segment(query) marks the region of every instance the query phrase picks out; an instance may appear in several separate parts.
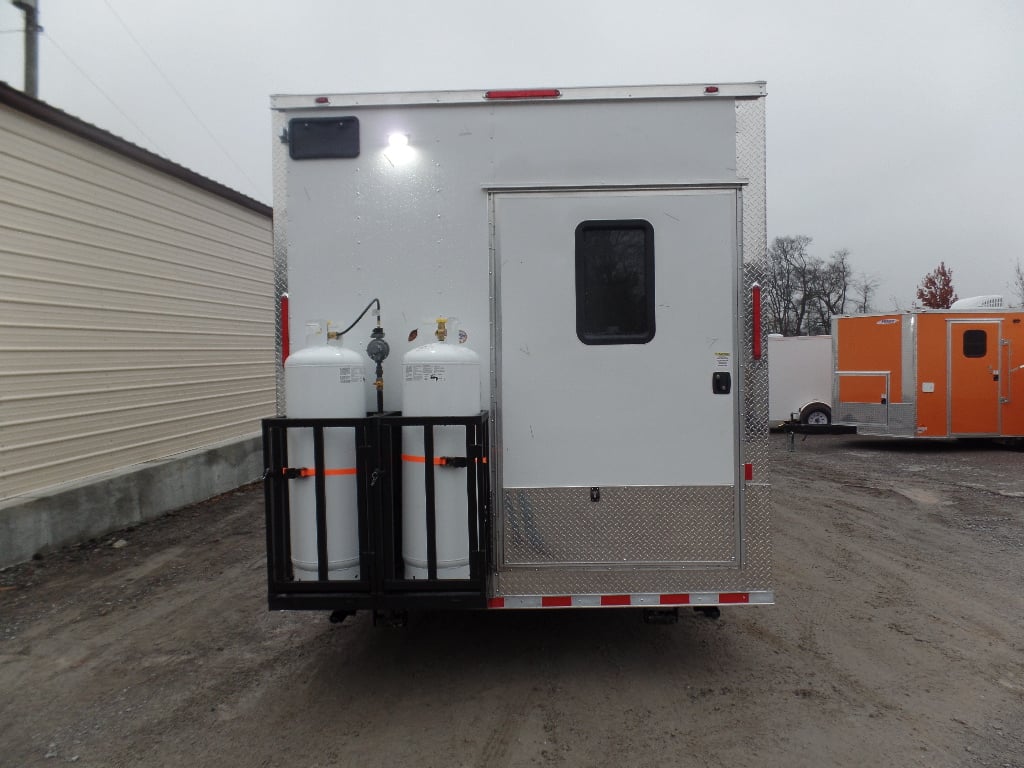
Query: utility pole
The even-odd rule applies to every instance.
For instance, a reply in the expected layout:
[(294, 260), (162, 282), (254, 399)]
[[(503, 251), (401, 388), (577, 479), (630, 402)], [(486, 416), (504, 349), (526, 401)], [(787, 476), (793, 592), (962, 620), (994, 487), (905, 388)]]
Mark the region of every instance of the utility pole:
[(38, 0), (12, 0), (13, 5), (23, 11), (25, 20), (24, 33), (24, 93), (34, 98), (38, 98), (38, 34), (41, 28), (38, 23)]

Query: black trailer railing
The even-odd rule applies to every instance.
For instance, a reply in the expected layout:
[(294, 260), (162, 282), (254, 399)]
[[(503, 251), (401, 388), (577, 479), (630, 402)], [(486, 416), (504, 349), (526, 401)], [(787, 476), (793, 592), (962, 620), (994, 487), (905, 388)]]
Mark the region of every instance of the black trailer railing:
[[(470, 417), (406, 417), (393, 413), (343, 419), (272, 418), (263, 421), (268, 582), (268, 606), (273, 610), (302, 609), (342, 611), (457, 608), (476, 609), (485, 607), (490, 535), (490, 487), (487, 463), (487, 412)], [(359, 548), (358, 578), (330, 578), (328, 542), (328, 476), (333, 472), (325, 463), (325, 435), (348, 434), (356, 451), (356, 498), (344, 500), (356, 506)], [(422, 505), (426, 535), (426, 578), (406, 578), (403, 554), (403, 465), (402, 430), (422, 429), (424, 486)], [(436, 474), (465, 468), (465, 521), (468, 544), (468, 578), (447, 578), (439, 575), (438, 562)], [(317, 568), (315, 579), (297, 580), (292, 563), (290, 488), (293, 483), (314, 483)], [(436, 428), (462, 429), (465, 437), (462, 456), (435, 456)], [(288, 458), (289, 433), (294, 441), (312, 440), (314, 467), (293, 467)]]

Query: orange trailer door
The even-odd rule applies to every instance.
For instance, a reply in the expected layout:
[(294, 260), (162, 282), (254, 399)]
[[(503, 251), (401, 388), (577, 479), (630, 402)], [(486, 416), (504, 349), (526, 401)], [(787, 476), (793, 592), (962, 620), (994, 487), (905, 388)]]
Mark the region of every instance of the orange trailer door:
[(998, 435), (1000, 431), (1000, 348), (1001, 328), (999, 320), (948, 320), (947, 325), (947, 336), (949, 419), (949, 435), (956, 436)]

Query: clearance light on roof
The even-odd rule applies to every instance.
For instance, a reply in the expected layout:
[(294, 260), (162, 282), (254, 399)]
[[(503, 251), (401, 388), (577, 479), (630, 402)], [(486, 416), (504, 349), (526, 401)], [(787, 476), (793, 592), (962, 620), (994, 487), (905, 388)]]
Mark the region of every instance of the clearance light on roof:
[(704, 90), (704, 94), (719, 94), (719, 86), (707, 86)]
[(489, 100), (539, 99), (546, 98), (557, 98), (561, 96), (560, 90), (556, 89), (518, 89), (516, 90), (490, 90), (485, 93), (485, 98)]
[(315, 104), (329, 104), (329, 98), (325, 96), (315, 97)]

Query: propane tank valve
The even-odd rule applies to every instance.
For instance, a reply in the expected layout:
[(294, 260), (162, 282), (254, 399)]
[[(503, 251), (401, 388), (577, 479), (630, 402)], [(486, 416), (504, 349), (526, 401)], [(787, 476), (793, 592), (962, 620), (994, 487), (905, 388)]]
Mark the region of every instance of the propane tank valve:
[[(391, 345), (384, 341), (384, 329), (378, 325), (370, 334), (370, 342), (367, 346), (367, 353), (373, 361), (377, 363), (377, 369), (373, 372), (377, 375), (377, 379), (374, 383), (374, 388), (380, 393), (384, 391), (384, 369), (383, 362), (391, 352)], [(378, 411), (383, 411), (383, 403), (378, 403)], [(380, 315), (377, 315), (377, 322), (380, 323)]]
[(443, 342), (446, 340), (448, 332), (447, 327), (448, 318), (439, 317), (436, 321), (437, 323), (437, 328), (435, 332), (435, 335), (439, 342)]
[(382, 327), (377, 325), (371, 333), (371, 339), (368, 344), (366, 350), (367, 354), (372, 361), (379, 365), (388, 357), (391, 348), (385, 338), (385, 333)]

